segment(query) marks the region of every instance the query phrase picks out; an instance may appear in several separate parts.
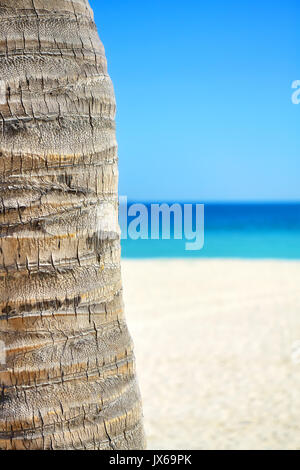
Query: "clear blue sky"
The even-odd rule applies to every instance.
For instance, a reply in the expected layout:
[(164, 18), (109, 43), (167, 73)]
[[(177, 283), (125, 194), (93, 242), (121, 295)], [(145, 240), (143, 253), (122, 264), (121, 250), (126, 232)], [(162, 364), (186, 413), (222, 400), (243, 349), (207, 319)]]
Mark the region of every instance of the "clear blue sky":
[(300, 200), (300, 105), (293, 105), (291, 100), (293, 80), (300, 80), (300, 30), (299, 26), (300, 8), (299, 0), (209, 0), (205, 1), (197, 0), (90, 0), (100, 35), (106, 49), (110, 74), (114, 82), (118, 107), (117, 126), (120, 162), (120, 194), (135, 200), (191, 200), (204, 201)]

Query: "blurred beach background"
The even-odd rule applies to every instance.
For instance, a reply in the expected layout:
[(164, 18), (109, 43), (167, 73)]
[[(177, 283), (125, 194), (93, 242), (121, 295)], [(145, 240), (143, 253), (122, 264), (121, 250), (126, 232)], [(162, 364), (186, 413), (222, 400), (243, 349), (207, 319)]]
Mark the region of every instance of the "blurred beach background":
[(274, 1), (169, 0), (145, 2), (117, 0), (99, 2), (92, 0), (97, 26), (107, 54), (110, 74), (115, 86), (118, 108), (117, 123), (120, 163), (120, 195), (127, 196), (130, 205), (140, 201), (150, 207), (151, 203), (203, 203), (205, 207), (205, 243), (202, 251), (185, 251), (185, 240), (122, 240), (123, 282), (127, 321), (135, 344), (138, 374), (143, 400), (148, 449), (300, 449), (300, 183), (300, 147), (299, 130), (300, 108), (292, 100), (294, 80), (300, 80), (298, 55), (300, 6), (296, 0)]
[(300, 427), (298, 419), (300, 408), (300, 242), (299, 219), (300, 205), (208, 205), (206, 209), (204, 250), (198, 252), (184, 251), (184, 240), (123, 240), (123, 277), (127, 318), (135, 342), (139, 377), (144, 403), (145, 421), (149, 447), (153, 449), (300, 449)]

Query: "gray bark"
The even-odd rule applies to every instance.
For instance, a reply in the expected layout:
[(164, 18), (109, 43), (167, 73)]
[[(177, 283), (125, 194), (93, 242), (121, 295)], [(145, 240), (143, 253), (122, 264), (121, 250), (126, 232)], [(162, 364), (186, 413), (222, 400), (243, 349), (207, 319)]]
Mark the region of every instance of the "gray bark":
[(115, 135), (115, 99), (112, 85), (108, 74), (104, 49), (98, 35), (88, 0), (0, 0), (0, 312), (0, 339), (6, 346), (6, 366), (0, 370), (0, 449), (142, 449), (144, 445), (140, 396), (136, 382), (134, 355), (123, 312), (119, 234), (112, 216), (118, 208), (117, 187), (118, 183), (117, 150)]

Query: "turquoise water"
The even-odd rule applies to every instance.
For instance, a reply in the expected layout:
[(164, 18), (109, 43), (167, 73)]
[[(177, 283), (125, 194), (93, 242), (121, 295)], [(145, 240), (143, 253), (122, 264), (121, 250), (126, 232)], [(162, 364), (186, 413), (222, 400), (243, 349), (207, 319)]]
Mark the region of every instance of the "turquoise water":
[(204, 248), (200, 251), (185, 251), (186, 240), (129, 240), (122, 240), (122, 257), (127, 258), (236, 258), (300, 259), (300, 204), (205, 204), (205, 239)]

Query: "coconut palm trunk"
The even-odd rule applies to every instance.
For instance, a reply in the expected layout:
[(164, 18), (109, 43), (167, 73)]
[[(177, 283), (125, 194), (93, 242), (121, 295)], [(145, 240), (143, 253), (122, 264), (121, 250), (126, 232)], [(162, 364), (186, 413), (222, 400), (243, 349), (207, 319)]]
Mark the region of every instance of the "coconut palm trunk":
[(136, 381), (132, 344), (123, 313), (119, 232), (117, 225), (118, 200), (117, 195), (118, 174), (115, 132), (115, 101), (103, 47), (98, 36), (91, 9), (87, 0), (0, 0), (0, 269), (0, 342), (5, 347), (6, 363), (0, 371), (0, 450), (65, 449), (140, 449), (144, 447), (140, 397)]

